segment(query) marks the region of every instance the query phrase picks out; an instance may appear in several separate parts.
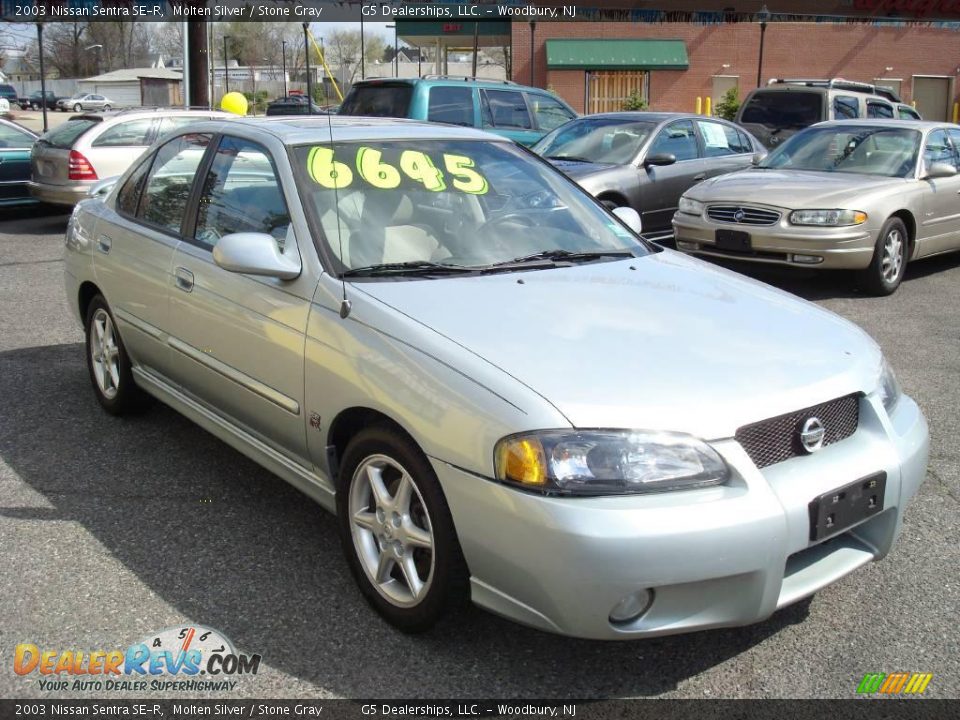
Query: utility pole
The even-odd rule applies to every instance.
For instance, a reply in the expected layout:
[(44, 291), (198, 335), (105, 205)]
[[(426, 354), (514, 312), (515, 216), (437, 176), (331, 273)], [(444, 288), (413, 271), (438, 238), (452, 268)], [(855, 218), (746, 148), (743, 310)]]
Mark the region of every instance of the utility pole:
[(208, 72), (208, 57), (206, 25), (206, 20), (189, 20), (188, 25), (188, 33), (187, 37), (190, 65), (185, 79), (189, 79), (187, 98), (189, 107), (205, 107), (209, 105), (207, 76)]
[(43, 127), (45, 133), (48, 129), (47, 102), (45, 77), (44, 62), (43, 33), (43, 23), (37, 23), (39, 66), (41, 85), (41, 104), (43, 116)]
[(283, 82), (283, 89), (284, 87), (283, 96), (286, 98), (288, 95), (287, 81), (286, 58), (286, 51), (285, 49), (287, 42), (286, 40), (282, 40), (282, 60)]
[(307, 104), (308, 114), (312, 115), (313, 100), (312, 91), (312, 82), (309, 55), (309, 40), (308, 36), (309, 28), (309, 23), (302, 22), (303, 33), (305, 54), (305, 61), (307, 80)]

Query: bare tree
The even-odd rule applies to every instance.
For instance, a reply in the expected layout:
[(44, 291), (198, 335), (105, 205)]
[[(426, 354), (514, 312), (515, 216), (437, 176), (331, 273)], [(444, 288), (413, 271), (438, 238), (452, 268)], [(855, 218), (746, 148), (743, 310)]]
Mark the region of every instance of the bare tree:
[(69, 23), (48, 23), (45, 29), (44, 42), (45, 61), (64, 78), (76, 78), (96, 73), (96, 50), (88, 51), (84, 48), (89, 46), (88, 35), (89, 23), (71, 22)]
[[(337, 80), (349, 85), (359, 78), (360, 70), (360, 59), (361, 39), (359, 31), (349, 30), (335, 30), (323, 36), (323, 42), (327, 63), (338, 76)], [(378, 35), (365, 35), (363, 44), (364, 58), (367, 64), (371, 64), (381, 59), (387, 47), (383, 38)]]

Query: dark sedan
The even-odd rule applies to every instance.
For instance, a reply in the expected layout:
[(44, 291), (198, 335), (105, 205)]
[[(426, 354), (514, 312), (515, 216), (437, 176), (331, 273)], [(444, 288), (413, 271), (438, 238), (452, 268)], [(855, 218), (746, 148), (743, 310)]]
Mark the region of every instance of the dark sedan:
[(27, 186), (31, 175), (30, 159), (31, 147), (38, 136), (26, 128), (16, 123), (0, 118), (0, 207), (35, 204), (36, 202), (31, 196)]
[(698, 115), (646, 112), (618, 112), (592, 115), (573, 120), (552, 131), (533, 147), (534, 151), (543, 156), (610, 208), (629, 206), (641, 214), (644, 236), (654, 240), (672, 239), (671, 219), (676, 211), (680, 196), (693, 185), (707, 178), (748, 167), (756, 155), (766, 152), (760, 143), (746, 131), (730, 122)]

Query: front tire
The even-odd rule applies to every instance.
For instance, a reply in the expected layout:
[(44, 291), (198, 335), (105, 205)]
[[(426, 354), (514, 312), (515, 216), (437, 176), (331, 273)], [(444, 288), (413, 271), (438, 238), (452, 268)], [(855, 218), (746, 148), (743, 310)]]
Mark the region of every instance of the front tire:
[(422, 632), (433, 626), (453, 607), (463, 604), (469, 596), (468, 574), (447, 503), (433, 469), (419, 448), (400, 431), (384, 426), (375, 426), (362, 431), (349, 442), (341, 467), (337, 505), (341, 542), (352, 574), (366, 600), (387, 621), (406, 633)]
[(85, 326), (86, 334), (86, 355), (89, 374), (98, 402), (109, 414), (120, 415), (146, 407), (149, 398), (135, 383), (132, 373), (130, 360), (118, 332), (113, 317), (105, 300), (101, 295), (97, 295), (91, 301), (87, 311)]
[(112, 107), (108, 104), (103, 106), (103, 111), (107, 112), (111, 111)]
[(903, 279), (908, 259), (909, 237), (904, 223), (899, 217), (892, 217), (885, 223), (879, 235), (870, 265), (858, 273), (858, 283), (868, 293), (878, 296), (886, 296), (895, 292)]
[(81, 112), (83, 108), (81, 104), (77, 103), (73, 107), (74, 112)]

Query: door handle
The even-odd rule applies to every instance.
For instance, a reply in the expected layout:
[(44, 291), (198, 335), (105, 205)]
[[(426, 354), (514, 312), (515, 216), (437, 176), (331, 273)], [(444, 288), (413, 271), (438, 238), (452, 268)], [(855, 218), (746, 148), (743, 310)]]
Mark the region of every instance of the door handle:
[(112, 245), (112, 239), (102, 234), (97, 241), (97, 247), (100, 252), (107, 254), (110, 252)]
[(175, 281), (178, 288), (186, 292), (191, 292), (194, 286), (194, 276), (192, 272), (182, 267), (177, 267), (175, 273)]
[(698, 182), (704, 180), (706, 177), (706, 173), (702, 173), (695, 176), (694, 175), (693, 181)]

